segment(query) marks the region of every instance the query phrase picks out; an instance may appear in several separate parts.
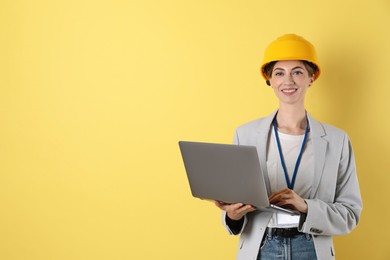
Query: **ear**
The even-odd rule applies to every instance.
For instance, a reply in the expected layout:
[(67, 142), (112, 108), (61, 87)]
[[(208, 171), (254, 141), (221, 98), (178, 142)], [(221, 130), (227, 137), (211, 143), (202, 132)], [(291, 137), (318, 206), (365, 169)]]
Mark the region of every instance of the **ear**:
[(314, 81), (314, 75), (313, 75), (310, 80), (310, 82), (308, 86), (310, 87), (313, 83)]
[(266, 80), (266, 84), (269, 86), (271, 86), (270, 81), (268, 80)]

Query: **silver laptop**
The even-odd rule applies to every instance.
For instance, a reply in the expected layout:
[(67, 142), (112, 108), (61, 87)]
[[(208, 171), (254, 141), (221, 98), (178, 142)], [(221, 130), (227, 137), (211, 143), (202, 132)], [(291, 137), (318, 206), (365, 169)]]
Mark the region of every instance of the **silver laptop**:
[(223, 144), (207, 143), (180, 141), (179, 144), (190, 187), (193, 196), (201, 199), (214, 200), (220, 201), (226, 203), (241, 203), (253, 205), (259, 210), (277, 212), (282, 212), (296, 216), (298, 212), (269, 204), (268, 195), (257, 152), (256, 147), (252, 146)]

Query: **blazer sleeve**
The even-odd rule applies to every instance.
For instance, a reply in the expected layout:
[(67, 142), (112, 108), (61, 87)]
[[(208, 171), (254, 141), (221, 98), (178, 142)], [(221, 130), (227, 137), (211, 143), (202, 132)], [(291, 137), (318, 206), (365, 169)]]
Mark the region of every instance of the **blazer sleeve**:
[[(362, 208), (362, 202), (356, 170), (354, 155), (350, 141), (346, 133), (344, 133), (337, 171), (337, 178), (335, 187), (324, 187), (330, 189), (335, 189), (333, 201), (325, 201), (319, 198), (307, 199), (305, 200), (308, 205), (308, 214), (301, 216), (300, 226), (299, 227), (300, 231), (317, 235), (340, 235), (348, 233), (352, 231), (358, 223)], [(328, 183), (322, 183), (321, 181), (320, 185), (328, 185)], [(330, 164), (335, 162), (326, 162)]]
[(227, 221), (227, 215), (226, 211), (222, 211), (222, 222), (224, 225), (226, 229), (230, 235), (240, 235), (243, 231), (248, 221), (246, 216), (244, 216), (244, 219), (241, 227), (238, 228), (236, 227), (229, 226), (228, 222)]

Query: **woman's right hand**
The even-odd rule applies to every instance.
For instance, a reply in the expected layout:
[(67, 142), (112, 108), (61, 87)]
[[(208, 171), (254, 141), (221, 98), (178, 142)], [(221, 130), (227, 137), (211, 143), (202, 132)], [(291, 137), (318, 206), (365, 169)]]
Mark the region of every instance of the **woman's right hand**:
[(232, 204), (228, 204), (218, 201), (214, 201), (215, 205), (222, 210), (226, 211), (227, 214), (230, 219), (235, 220), (239, 220), (243, 217), (248, 213), (256, 210), (257, 209), (253, 206), (248, 204), (238, 203)]

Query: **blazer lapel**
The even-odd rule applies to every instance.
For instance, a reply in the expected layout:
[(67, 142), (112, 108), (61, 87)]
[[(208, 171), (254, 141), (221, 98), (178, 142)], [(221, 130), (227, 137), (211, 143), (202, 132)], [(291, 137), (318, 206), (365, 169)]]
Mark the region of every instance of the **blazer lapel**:
[(314, 151), (314, 174), (313, 183), (310, 195), (310, 198), (314, 198), (321, 180), (324, 168), (325, 162), (325, 158), (328, 142), (323, 138), (326, 134), (321, 124), (309, 115), (308, 114), (309, 121), (311, 138), (313, 143)]
[[(314, 198), (321, 180), (325, 163), (325, 157), (328, 144), (326, 140), (323, 138), (326, 134), (321, 124), (308, 114), (309, 123), (310, 127), (310, 136), (312, 140), (314, 148), (314, 174), (312, 187), (310, 195), (310, 198)], [(264, 173), (265, 183), (268, 191), (271, 191), (269, 178), (268, 175), (266, 158), (269, 133), (272, 128), (272, 122), (274, 118), (277, 111), (274, 111), (273, 113), (262, 120), (259, 124), (256, 130), (257, 132), (256, 141), (257, 139), (257, 147), (259, 154), (259, 158), (262, 171)]]
[(271, 129), (272, 122), (274, 118), (277, 111), (274, 111), (273, 113), (262, 120), (256, 130), (258, 135), (256, 139), (257, 141), (257, 148), (259, 152), (259, 156), (260, 164), (262, 171), (264, 175), (265, 183), (268, 193), (269, 197), (271, 195), (270, 193), (271, 189), (268, 174), (266, 157), (267, 153), (267, 147), (268, 143), (269, 133)]

